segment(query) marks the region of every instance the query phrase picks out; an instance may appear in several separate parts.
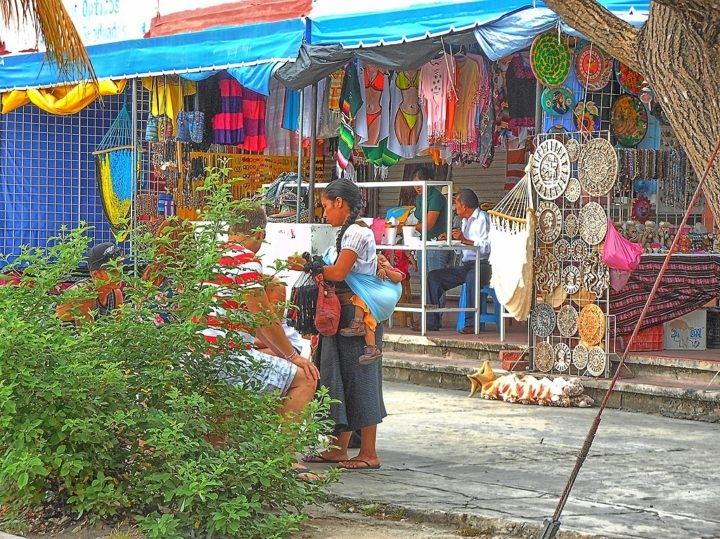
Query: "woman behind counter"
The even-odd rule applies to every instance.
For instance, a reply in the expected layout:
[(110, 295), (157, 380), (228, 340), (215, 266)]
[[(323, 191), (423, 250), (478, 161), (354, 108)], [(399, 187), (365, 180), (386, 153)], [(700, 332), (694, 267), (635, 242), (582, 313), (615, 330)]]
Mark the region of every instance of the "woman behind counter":
[[(320, 384), (327, 387), (332, 398), (340, 401), (331, 406), (331, 418), (335, 423), (335, 448), (314, 457), (308, 457), (306, 461), (338, 463), (338, 467), (353, 470), (376, 469), (380, 467), (380, 460), (376, 450), (376, 438), (377, 426), (386, 415), (382, 392), (382, 362), (378, 361), (367, 365), (361, 365), (358, 360), (363, 353), (365, 344), (363, 337), (344, 337), (339, 333), (331, 337), (321, 336), (315, 360), (320, 373)], [(351, 272), (375, 275), (377, 266), (376, 246), (372, 230), (356, 223), (362, 204), (360, 191), (354, 183), (345, 179), (331, 181), (321, 196), (325, 220), (333, 226), (340, 226), (335, 247), (331, 247), (325, 255), (326, 265), (318, 263), (312, 273), (322, 273), (325, 279), (336, 283), (336, 291), (342, 302), (340, 328), (348, 327), (355, 314), (355, 307), (349, 302), (352, 293), (345, 280)], [(361, 430), (361, 441), (359, 453), (353, 458), (349, 458), (348, 447), (352, 431)], [(375, 335), (377, 344), (382, 342), (382, 325), (378, 323)]]

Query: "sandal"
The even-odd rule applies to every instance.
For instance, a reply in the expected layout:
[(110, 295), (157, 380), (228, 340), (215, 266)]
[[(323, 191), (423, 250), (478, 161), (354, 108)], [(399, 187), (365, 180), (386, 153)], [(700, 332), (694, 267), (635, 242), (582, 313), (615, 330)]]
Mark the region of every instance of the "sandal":
[(358, 359), (360, 365), (367, 365), (375, 362), (382, 359), (382, 351), (375, 345), (366, 345), (364, 348), (364, 353)]
[(365, 325), (362, 320), (357, 318), (353, 318), (348, 327), (340, 329), (340, 334), (345, 337), (365, 336), (366, 330)]

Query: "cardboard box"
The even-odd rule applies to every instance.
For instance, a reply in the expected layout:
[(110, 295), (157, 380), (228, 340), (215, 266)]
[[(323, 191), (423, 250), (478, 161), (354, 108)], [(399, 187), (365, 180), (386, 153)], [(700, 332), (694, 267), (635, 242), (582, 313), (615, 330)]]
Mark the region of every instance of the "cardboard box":
[(707, 341), (707, 314), (705, 309), (698, 309), (698, 310), (673, 320), (664, 324), (664, 342), (666, 350), (705, 350)]

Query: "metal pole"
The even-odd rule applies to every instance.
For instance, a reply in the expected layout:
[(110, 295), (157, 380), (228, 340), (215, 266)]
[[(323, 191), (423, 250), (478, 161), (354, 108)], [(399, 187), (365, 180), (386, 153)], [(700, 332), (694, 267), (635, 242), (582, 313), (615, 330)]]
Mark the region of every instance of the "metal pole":
[(316, 147), (317, 125), (318, 103), (317, 104), (318, 92), (318, 87), (317, 82), (312, 84), (311, 97), (311, 113), (312, 123), (311, 127), (310, 156), (308, 187), (308, 222), (313, 223), (315, 219), (315, 210), (314, 189), (316, 170)]
[(301, 189), (302, 167), (302, 154), (303, 132), (304, 127), (303, 123), (304, 111), (304, 88), (300, 90), (299, 101), (298, 137), (297, 175), (298, 180), (297, 183), (297, 193), (298, 197), (296, 207), (296, 222), (300, 222), (300, 199)]
[[(132, 78), (131, 105), (131, 143), (132, 147), (131, 152), (131, 174), (133, 189), (133, 195), (131, 201), (131, 208), (130, 212), (132, 229), (135, 230), (138, 223), (137, 208), (137, 198), (139, 193), (140, 185), (138, 184), (137, 163), (139, 155), (138, 148), (138, 139), (137, 135), (138, 129), (138, 121), (137, 123), (138, 113), (137, 101), (138, 93), (138, 78)], [(138, 262), (136, 254), (134, 252), (133, 237), (131, 234), (130, 239), (130, 252), (133, 257), (133, 271), (136, 276), (138, 272)]]

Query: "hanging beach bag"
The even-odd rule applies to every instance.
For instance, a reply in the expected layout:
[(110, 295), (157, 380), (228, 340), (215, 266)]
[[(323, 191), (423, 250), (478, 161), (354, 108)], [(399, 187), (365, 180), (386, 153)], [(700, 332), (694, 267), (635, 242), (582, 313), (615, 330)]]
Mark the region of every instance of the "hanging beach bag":
[(315, 326), (315, 316), (317, 304), (318, 292), (318, 285), (311, 274), (307, 273), (302, 273), (292, 287), (290, 299), (292, 306), (288, 312), (289, 324), (297, 330), (301, 335), (317, 334), (317, 330)]
[(205, 117), (204, 112), (199, 110), (199, 89), (196, 84), (196, 91), (194, 101), (194, 106), (195, 110), (189, 113), (189, 132), (191, 141), (195, 143), (202, 143), (204, 137), (205, 121)]
[(631, 271), (638, 267), (643, 249), (641, 244), (631, 242), (622, 236), (617, 230), (611, 220), (608, 220), (608, 227), (602, 252), (602, 262), (607, 266), (618, 270)]
[(191, 142), (190, 133), (190, 117), (191, 113), (185, 110), (184, 82), (181, 82), (181, 99), (182, 109), (178, 112), (176, 120), (176, 140), (180, 142)]
[[(158, 142), (158, 127), (157, 116), (152, 114), (152, 106), (150, 112), (149, 112), (145, 130), (145, 141), (150, 142)], [(153, 77), (151, 86), (150, 95), (151, 102), (156, 90), (155, 79)]]
[(324, 280), (321, 274), (314, 277), (318, 287), (317, 303), (315, 317), (315, 326), (320, 334), (327, 337), (333, 336), (337, 333), (339, 326), (341, 306), (339, 299), (336, 294), (334, 284)]

